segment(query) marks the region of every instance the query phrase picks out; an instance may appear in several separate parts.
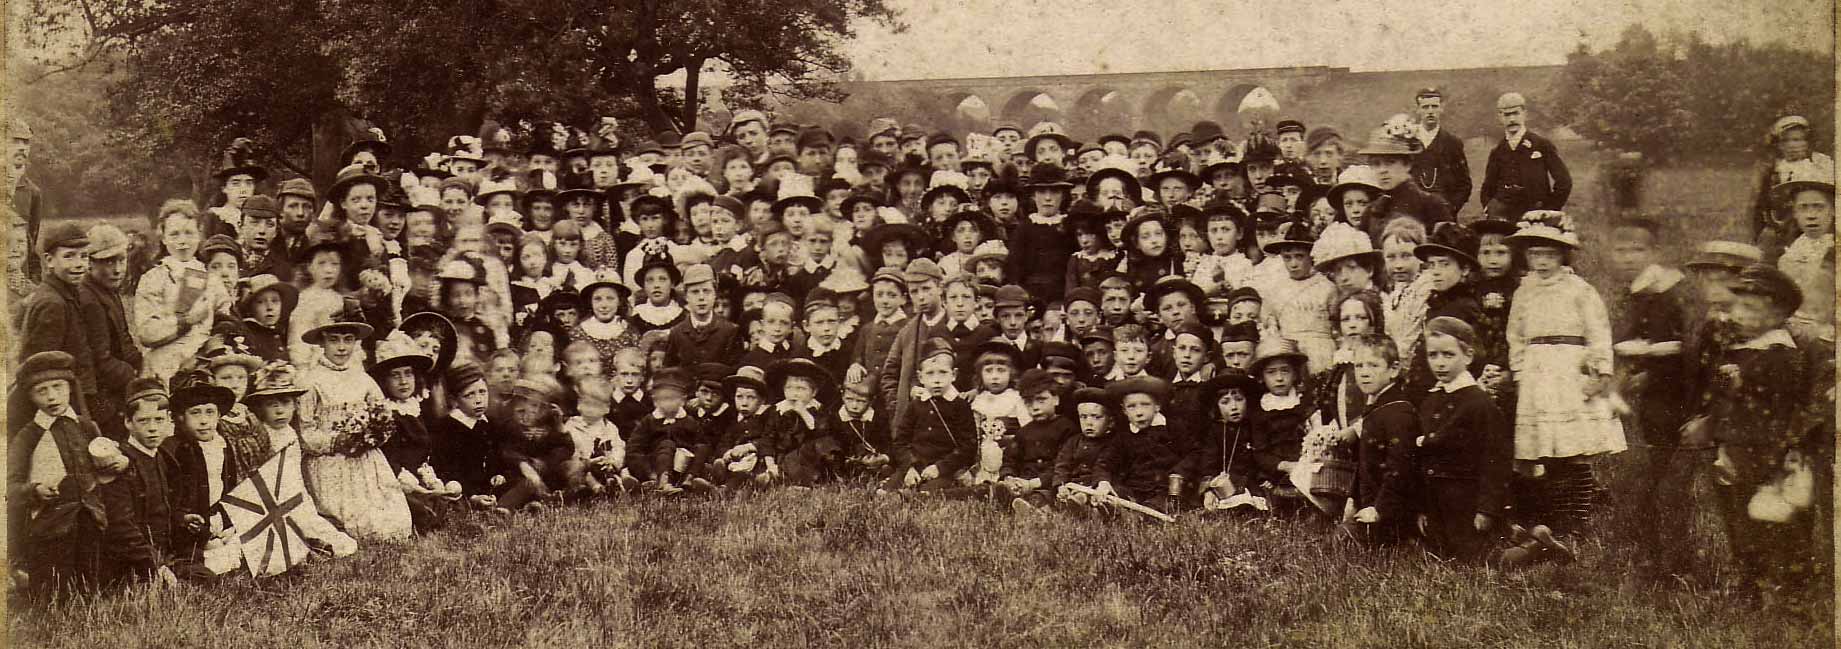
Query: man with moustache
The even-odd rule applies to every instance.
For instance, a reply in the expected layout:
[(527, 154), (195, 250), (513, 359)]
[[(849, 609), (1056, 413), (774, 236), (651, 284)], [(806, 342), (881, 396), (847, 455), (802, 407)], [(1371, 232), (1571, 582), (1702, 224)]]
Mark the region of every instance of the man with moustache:
[(1567, 167), (1552, 142), (1526, 129), (1526, 101), (1522, 94), (1511, 92), (1501, 96), (1497, 103), (1498, 118), (1505, 130), (1505, 136), (1490, 153), (1480, 197), (1488, 218), (1513, 221), (1529, 210), (1562, 210), (1570, 196), (1572, 181)]
[(33, 137), (29, 126), (24, 120), (16, 119), (12, 122), (9, 136), (11, 141), (8, 172), (8, 179), (12, 187), (12, 206), (18, 218), (23, 219), (26, 225), (26, 247), (28, 251), (25, 264), (26, 276), (35, 282), (39, 277), (40, 261), (35, 253), (42, 219), (41, 209), (43, 201), (42, 190), (26, 175)]
[(83, 317), (84, 339), (93, 353), (96, 382), (96, 396), (89, 405), (92, 419), (97, 422), (105, 436), (119, 440), (125, 439), (126, 432), (119, 412), (125, 405), (125, 391), (130, 381), (139, 375), (142, 367), (142, 356), (129, 331), (121, 289), (128, 273), (129, 237), (113, 224), (98, 224), (87, 231), (90, 265), (87, 279), (77, 289), (78, 307)]

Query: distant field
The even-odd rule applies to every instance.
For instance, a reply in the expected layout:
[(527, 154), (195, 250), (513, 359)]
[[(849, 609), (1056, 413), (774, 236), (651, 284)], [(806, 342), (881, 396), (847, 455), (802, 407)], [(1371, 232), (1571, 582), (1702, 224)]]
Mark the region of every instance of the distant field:
[[(1651, 589), (1624, 582), (1632, 559), (1648, 550), (1621, 541), (1633, 526), (1684, 512), (1626, 512), (1622, 503), (1609, 507), (1583, 545), (1582, 562), (1510, 574), (1439, 562), (1410, 547), (1376, 551), (1325, 538), (1315, 528), (1288, 520), (1183, 519), (1168, 527), (1131, 520), (1020, 520), (984, 502), (891, 500), (834, 488), (805, 493), (778, 491), (714, 501), (646, 500), (553, 511), (487, 526), (478, 518), (396, 547), (370, 546), (351, 559), (313, 563), (299, 574), (258, 582), (239, 577), (217, 588), (134, 593), (47, 613), (16, 613), (9, 625), (18, 647), (211, 647), (888, 647), (1685, 647), (1729, 649), (1833, 646), (1832, 607), (1816, 597), (1815, 613), (1741, 608), (1716, 590), (1729, 580), (1717, 526), (1707, 512), (1688, 544), (1702, 557), (1699, 572), (1673, 587)], [(1628, 478), (1613, 478), (1614, 493), (1628, 494)]]

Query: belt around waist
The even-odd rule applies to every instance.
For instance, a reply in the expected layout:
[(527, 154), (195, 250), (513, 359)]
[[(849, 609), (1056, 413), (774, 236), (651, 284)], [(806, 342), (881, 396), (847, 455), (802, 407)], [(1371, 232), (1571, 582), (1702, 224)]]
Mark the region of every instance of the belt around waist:
[(1586, 342), (1585, 338), (1581, 336), (1538, 336), (1529, 340), (1529, 344), (1540, 345), (1562, 345), (1585, 346)]

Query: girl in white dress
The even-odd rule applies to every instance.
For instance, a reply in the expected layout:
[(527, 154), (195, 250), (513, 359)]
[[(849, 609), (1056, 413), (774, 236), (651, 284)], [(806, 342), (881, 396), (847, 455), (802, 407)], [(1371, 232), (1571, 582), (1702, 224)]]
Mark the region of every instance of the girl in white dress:
[(414, 528), (404, 492), (380, 448), (395, 429), (395, 423), (385, 408), (383, 392), (357, 359), (360, 344), (373, 330), (355, 310), (341, 313), (332, 323), (312, 329), (302, 337), (305, 342), (319, 346), (321, 351), (300, 374), (306, 393), (299, 398), (299, 435), (305, 460), (306, 485), (324, 515), (335, 521), (346, 533), (361, 540), (397, 540), (409, 538)]
[(1557, 524), (1577, 524), (1585, 519), (1597, 488), (1590, 461), (1601, 455), (1620, 452), (1627, 448), (1621, 423), (1613, 409), (1608, 388), (1612, 374), (1612, 335), (1605, 304), (1594, 288), (1568, 266), (1569, 257), (1580, 245), (1569, 218), (1557, 211), (1537, 210), (1524, 215), (1517, 232), (1506, 239), (1523, 251), (1529, 269), (1514, 296), (1506, 332), (1514, 381), (1518, 386), (1515, 432), (1515, 457), (1519, 473), (1545, 479), (1545, 505)]

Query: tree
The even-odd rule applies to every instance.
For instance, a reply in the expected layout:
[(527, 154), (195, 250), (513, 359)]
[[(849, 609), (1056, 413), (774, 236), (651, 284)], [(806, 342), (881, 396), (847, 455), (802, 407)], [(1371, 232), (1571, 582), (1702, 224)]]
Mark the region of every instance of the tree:
[(1781, 114), (1800, 113), (1816, 124), (1832, 124), (1834, 119), (1832, 63), (1828, 56), (1779, 45), (1758, 46), (1744, 40), (1716, 46), (1693, 33), (1659, 36), (1634, 25), (1610, 49), (1595, 53), (1582, 45), (1569, 55), (1556, 100), (1556, 115), (1581, 135), (1618, 150), (1639, 152), (1652, 159), (1665, 161), (1691, 155), (1757, 150), (1763, 145), (1762, 135)]
[[(724, 73), (736, 82), (724, 96), (733, 105), (757, 104), (769, 96), (836, 97), (834, 81), (849, 65), (838, 48), (865, 20), (901, 29), (896, 11), (881, 0), (794, 0), (766, 3), (725, 0), (623, 0), (613, 3), (520, 0), (26, 0), (24, 10), (27, 40), (54, 73), (103, 62), (124, 67), (109, 92), (116, 100), (110, 123), (140, 152), (167, 152), (208, 173), (208, 164), (232, 137), (249, 136), (266, 152), (267, 163), (324, 180), (333, 173), (328, 161), (365, 121), (381, 126), (402, 151), (439, 149), (449, 134), (474, 133), (488, 116), (505, 123), (548, 117), (583, 126), (602, 114), (621, 117), (654, 131), (694, 129), (706, 97), (705, 76)], [(682, 77), (682, 91), (661, 81)]]

